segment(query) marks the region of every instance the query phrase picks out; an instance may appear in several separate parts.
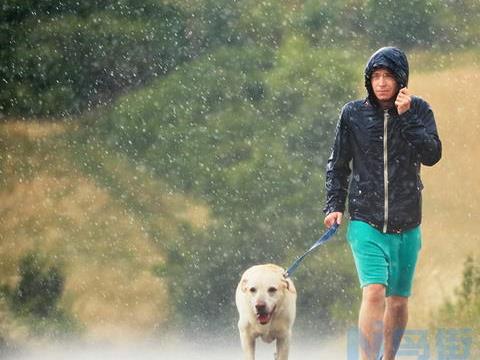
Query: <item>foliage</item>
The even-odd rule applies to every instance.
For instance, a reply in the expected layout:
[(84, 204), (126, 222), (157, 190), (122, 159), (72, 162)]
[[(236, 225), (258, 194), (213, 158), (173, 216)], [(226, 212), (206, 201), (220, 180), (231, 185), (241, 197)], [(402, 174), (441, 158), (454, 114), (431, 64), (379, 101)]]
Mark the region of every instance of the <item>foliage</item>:
[(224, 45), (251, 42), (264, 42), (268, 46), (279, 41), (284, 25), (276, 21), (286, 15), (281, 6), (275, 3), (202, 1), (195, 5), (153, 0), (140, 2), (131, 0), (113, 1), (66, 1), (59, 3), (9, 0), (0, 10), (0, 20), (3, 43), (10, 44), (0, 51), (0, 75), (5, 85), (0, 92), (0, 110), (11, 114), (40, 115), (44, 116), (77, 114), (100, 104), (108, 103), (122, 92), (144, 85), (153, 79), (164, 75), (186, 60), (197, 57), (208, 49)]
[(468, 256), (464, 264), (462, 283), (456, 290), (456, 295), (454, 300), (446, 301), (437, 314), (432, 325), (438, 328), (455, 328), (466, 329), (471, 332), (473, 345), (471, 349), (473, 356), (480, 354), (480, 347), (479, 343), (480, 337), (479, 333), (480, 329), (480, 263), (472, 256)]
[(474, 328), (478, 328), (480, 317), (480, 265), (472, 256), (468, 256), (464, 264), (462, 284), (460, 286), (456, 291), (456, 296), (455, 300), (446, 302), (439, 314), (439, 319), (443, 322), (454, 324), (460, 324), (463, 326), (470, 326)]
[(44, 256), (34, 252), (23, 255), (18, 268), (19, 281), (13, 290), (6, 286), (2, 286), (2, 297), (6, 298), (13, 312), (29, 327), (31, 332), (39, 335), (46, 336), (52, 335), (59, 336), (65, 335), (69, 332), (81, 330), (77, 323), (66, 313), (59, 307), (58, 303), (62, 296), (64, 287), (65, 279), (60, 266), (56, 265), (50, 265)]
[(12, 305), (16, 312), (21, 313), (28, 313), (40, 317), (49, 315), (56, 309), (57, 303), (63, 291), (64, 278), (57, 266), (47, 267), (43, 260), (37, 254), (31, 253), (23, 257), (19, 266), (19, 272), (20, 280), (12, 295)]
[(296, 30), (304, 34), (309, 37), (313, 44), (321, 47), (330, 46), (354, 46), (356, 47), (365, 46), (367, 37), (365, 29), (365, 0), (332, 0), (324, 1), (306, 0), (302, 10), (296, 17), (295, 26)]
[(378, 43), (394, 44), (398, 46), (407, 47), (417, 45), (424, 46), (433, 43), (436, 39), (431, 35), (437, 32), (437, 25), (435, 20), (439, 11), (437, 2), (428, 0), (416, 0), (410, 1), (407, 5), (401, 2), (388, 0), (368, 0), (366, 6), (366, 30), (373, 40)]
[(277, 47), (284, 32), (288, 31), (292, 18), (292, 10), (287, 2), (244, 0), (239, 1), (221, 0), (201, 0), (191, 1), (182, 0), (173, 2), (191, 16), (189, 23), (189, 38), (198, 56), (208, 50), (212, 50), (227, 45), (235, 46), (253, 44), (261, 45), (267, 47)]
[(165, 74), (186, 58), (185, 18), (180, 11), (172, 6), (153, 1), (140, 4), (135, 1), (91, 1), (85, 2), (69, 1), (54, 5), (50, 2), (23, 2), (11, 0), (1, 7), (0, 17), (4, 33), (4, 41), (11, 45), (1, 53), (0, 74), (5, 84), (0, 95), (1, 105), (4, 111), (15, 114), (36, 115), (52, 115), (77, 113), (98, 104), (107, 102), (119, 92), (143, 84), (149, 79)]
[(248, 46), (253, 44), (271, 50), (278, 48), (286, 36), (298, 34), (307, 38), (317, 47), (364, 48), (368, 46), (375, 48), (389, 44), (407, 48), (425, 46), (474, 46), (478, 41), (480, 34), (478, 1), (414, 0), (408, 4), (387, 0), (330, 0), (321, 2), (309, 0), (304, 3), (271, 1), (157, 0), (138, 1), (130, 0), (84, 1), (68, 0), (60, 2), (7, 0), (0, 8), (0, 40), (3, 45), (0, 49), (0, 112), (11, 114), (48, 116), (78, 114), (99, 105), (106, 104), (125, 92), (148, 84), (155, 79), (176, 70), (179, 65), (226, 46)]
[(415, 0), (408, 3), (389, 0), (332, 0), (319, 2), (313, 0), (306, 1), (301, 11), (294, 16), (294, 27), (296, 31), (304, 34), (317, 46), (353, 47), (359, 49), (363, 49), (367, 46), (374, 49), (388, 45), (400, 46), (406, 49), (416, 48), (473, 46), (479, 40), (479, 3), (474, 1)]
[(463, 47), (476, 48), (480, 39), (480, 2), (473, 0), (464, 0), (460, 1), (441, 1), (442, 9), (439, 19), (441, 26), (441, 32), (436, 36), (441, 44), (445, 44)]

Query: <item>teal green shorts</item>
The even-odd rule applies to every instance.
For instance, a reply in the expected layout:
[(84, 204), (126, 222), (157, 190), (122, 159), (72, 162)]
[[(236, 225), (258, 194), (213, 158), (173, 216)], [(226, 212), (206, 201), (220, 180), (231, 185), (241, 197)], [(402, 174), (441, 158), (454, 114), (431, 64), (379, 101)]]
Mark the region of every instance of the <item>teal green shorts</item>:
[(407, 297), (411, 295), (412, 284), (419, 250), (421, 249), (421, 234), (419, 226), (398, 234), (383, 233), (367, 223), (362, 221), (353, 220), (349, 224), (347, 232), (347, 239), (351, 247), (361, 287), (371, 284), (383, 284), (386, 288), (386, 296), (393, 295)]

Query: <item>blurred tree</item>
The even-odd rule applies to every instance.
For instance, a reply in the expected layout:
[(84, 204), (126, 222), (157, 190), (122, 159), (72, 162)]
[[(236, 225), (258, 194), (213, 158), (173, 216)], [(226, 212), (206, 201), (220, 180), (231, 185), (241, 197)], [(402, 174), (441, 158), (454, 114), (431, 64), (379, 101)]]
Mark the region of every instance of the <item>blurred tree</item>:
[(24, 255), (21, 259), (18, 268), (19, 281), (13, 289), (5, 285), (0, 287), (0, 295), (11, 310), (14, 315), (10, 320), (22, 326), (24, 332), (41, 337), (51, 337), (57, 339), (71, 335), (78, 335), (82, 330), (82, 325), (59, 305), (64, 290), (65, 278), (61, 264), (54, 264), (41, 253), (31, 252)]
[(479, 344), (480, 336), (479, 334), (480, 328), (480, 262), (472, 256), (468, 256), (464, 262), (463, 277), (460, 286), (456, 289), (454, 298), (445, 302), (436, 315), (434, 319), (434, 326), (438, 328), (459, 328), (471, 330), (474, 336), (473, 341), (472, 356), (480, 354), (480, 348)]
[(30, 115), (66, 115), (88, 109), (98, 104), (107, 102), (121, 91), (138, 86), (157, 76), (162, 76), (188, 57), (188, 41), (185, 36), (186, 17), (180, 10), (171, 5), (155, 1), (102, 1), (94, 0), (83, 2), (74, 1), (46, 2), (9, 0), (0, 9), (0, 22), (3, 31), (2, 39), (7, 45), (0, 54), (0, 75), (4, 84), (0, 92), (0, 110), (8, 113)]
[(394, 44), (404, 47), (422, 46), (428, 44), (459, 44), (473, 46), (478, 43), (480, 31), (478, 1), (416, 0), (407, 3), (388, 0), (375, 0), (307, 1), (303, 3), (294, 1), (162, 0), (89, 0), (85, 1), (69, 0), (62, 1), (6, 0), (0, 7), (0, 82), (0, 112), (9, 114), (53, 116), (75, 114), (106, 103), (131, 89), (149, 84), (153, 79), (174, 71), (181, 64), (226, 46), (255, 46), (273, 49), (278, 48), (286, 35), (299, 34), (308, 37), (315, 46), (348, 49), (352, 47), (364, 48), (367, 43), (376, 45)]
[(390, 0), (367, 0), (366, 5), (366, 15), (365, 24), (367, 32), (373, 43), (382, 45), (387, 44), (392, 44), (406, 48), (427, 45), (435, 42), (439, 25), (436, 20), (439, 13), (439, 2), (430, 0), (413, 0), (408, 3)]
[(140, 2), (132, 0), (110, 1), (91, 0), (81, 2), (70, 0), (59, 2), (47, 2), (8, 0), (0, 9), (1, 38), (3, 46), (0, 55), (0, 77), (4, 84), (0, 91), (0, 111), (13, 114), (57, 116), (75, 114), (109, 102), (113, 98), (129, 89), (144, 85), (154, 78), (164, 75), (183, 62), (202, 55), (209, 49), (227, 45), (263, 43), (266, 48), (279, 43), (283, 30), (287, 24), (285, 7), (278, 2), (220, 1), (203, 0), (194, 2), (149, 0)]
[(364, 46), (366, 35), (364, 19), (365, 15), (365, 0), (330, 0), (321, 2), (313, 0), (306, 0), (301, 13), (296, 18), (296, 29), (310, 39), (313, 44), (323, 47), (327, 46), (330, 47)]
[(438, 38), (439, 42), (443, 45), (448, 45), (452, 47), (464, 46), (477, 48), (480, 41), (480, 2), (475, 0), (465, 0), (457, 1), (445, 0), (441, 2), (442, 4), (441, 20), (442, 28)]

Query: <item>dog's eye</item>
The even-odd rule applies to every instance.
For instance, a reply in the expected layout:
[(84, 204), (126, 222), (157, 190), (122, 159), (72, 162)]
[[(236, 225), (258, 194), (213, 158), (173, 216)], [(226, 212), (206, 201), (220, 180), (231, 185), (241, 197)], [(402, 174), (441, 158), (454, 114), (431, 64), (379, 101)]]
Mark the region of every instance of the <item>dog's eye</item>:
[(252, 293), (254, 293), (258, 290), (254, 287), (252, 287), (248, 290)]
[(270, 287), (268, 290), (269, 293), (275, 293), (277, 290), (278, 289), (274, 287)]

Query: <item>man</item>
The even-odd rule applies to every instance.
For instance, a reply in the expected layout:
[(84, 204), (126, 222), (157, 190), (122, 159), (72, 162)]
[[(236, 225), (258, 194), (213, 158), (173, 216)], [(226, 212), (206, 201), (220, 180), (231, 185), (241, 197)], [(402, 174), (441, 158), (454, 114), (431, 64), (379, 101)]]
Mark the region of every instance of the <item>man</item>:
[(336, 137), (327, 166), (326, 179), (327, 198), (324, 223), (328, 227), (335, 223), (341, 223), (347, 195), (351, 220), (348, 227), (347, 238), (352, 250), (362, 290), (362, 300), (359, 316), (359, 328), (361, 336), (361, 359), (377, 359), (383, 336), (384, 360), (393, 360), (400, 344), (408, 318), (408, 298), (411, 294), (412, 283), (418, 252), (421, 247), (421, 191), (423, 187), (420, 177), (420, 164), (431, 166), (441, 159), (441, 147), (432, 110), (424, 100), (410, 94), (407, 88), (409, 69), (406, 56), (399, 48), (386, 47), (380, 49), (371, 56), (365, 69), (365, 83), (368, 93), (367, 99), (354, 101), (344, 105), (336, 130)]

